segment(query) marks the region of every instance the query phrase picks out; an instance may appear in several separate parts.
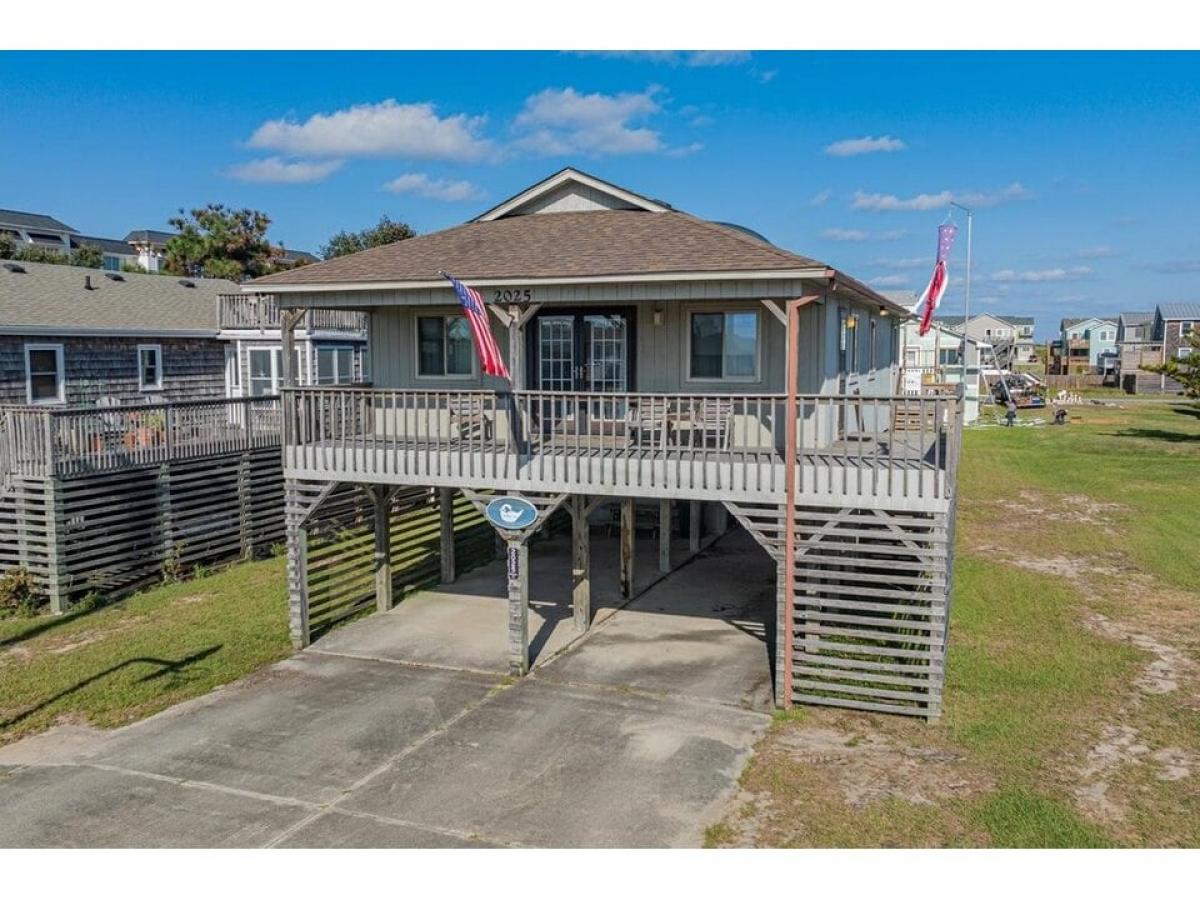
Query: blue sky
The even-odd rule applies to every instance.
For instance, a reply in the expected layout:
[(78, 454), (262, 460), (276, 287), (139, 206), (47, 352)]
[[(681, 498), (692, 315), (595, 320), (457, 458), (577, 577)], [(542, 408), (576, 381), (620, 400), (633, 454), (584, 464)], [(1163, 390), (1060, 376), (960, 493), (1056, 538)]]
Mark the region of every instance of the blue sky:
[[(385, 213), (424, 232), (456, 224), (565, 165), (574, 165), (700, 216), (752, 226), (781, 246), (821, 259), (885, 290), (918, 290), (927, 275), (948, 198), (976, 206), (973, 309), (1037, 316), (1042, 338), (1065, 316), (1152, 308), (1155, 301), (1200, 299), (1200, 235), (1194, 210), (1200, 195), (1200, 56), (1193, 54), (674, 53), (604, 54), (482, 53), (0, 54), (1, 207), (48, 212), (86, 233), (119, 237), (131, 228), (162, 227), (174, 211), (214, 201), (262, 209), (273, 218), (272, 237), (291, 248), (316, 250), (334, 231), (369, 226)], [(962, 312), (966, 228), (960, 230), (944, 312)]]

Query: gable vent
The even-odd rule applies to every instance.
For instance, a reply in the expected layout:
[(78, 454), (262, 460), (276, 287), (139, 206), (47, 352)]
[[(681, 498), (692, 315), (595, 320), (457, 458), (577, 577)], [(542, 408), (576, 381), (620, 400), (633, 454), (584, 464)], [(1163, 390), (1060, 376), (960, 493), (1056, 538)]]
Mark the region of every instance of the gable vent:
[(10, 262), (3, 263), (3, 268), (12, 273), (17, 274), (25, 274), (26, 272), (24, 267), (16, 263)]

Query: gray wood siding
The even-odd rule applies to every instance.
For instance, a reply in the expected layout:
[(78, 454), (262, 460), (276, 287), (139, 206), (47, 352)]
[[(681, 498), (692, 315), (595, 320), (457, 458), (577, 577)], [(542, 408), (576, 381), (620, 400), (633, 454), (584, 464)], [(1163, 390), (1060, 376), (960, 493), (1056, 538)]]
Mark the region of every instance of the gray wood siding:
[(543, 195), (532, 199), (512, 211), (508, 215), (519, 215), (562, 212), (573, 212), (615, 209), (638, 209), (633, 204), (627, 203), (606, 192), (578, 183), (567, 183)]
[[(69, 337), (60, 339), (49, 337), (0, 336), (0, 402), (24, 404), (26, 400), (25, 344), (62, 344), (65, 375), (65, 399), (68, 404), (93, 404), (103, 397), (115, 397), (124, 402), (218, 398), (224, 396), (224, 343), (214, 338)], [(163, 386), (160, 391), (138, 391), (137, 347), (142, 344), (158, 345), (162, 348)]]

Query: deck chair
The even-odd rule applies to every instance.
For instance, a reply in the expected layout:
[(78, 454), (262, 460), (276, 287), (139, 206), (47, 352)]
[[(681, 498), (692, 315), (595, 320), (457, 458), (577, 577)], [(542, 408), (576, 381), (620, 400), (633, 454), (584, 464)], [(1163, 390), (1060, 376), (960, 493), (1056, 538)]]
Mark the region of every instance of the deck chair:
[[(680, 423), (679, 427), (681, 432), (690, 432), (691, 446), (700, 449), (728, 450), (731, 438), (734, 403), (732, 399), (712, 397), (705, 397), (696, 402), (684, 405), (681, 409)], [(685, 441), (684, 446), (690, 445)]]
[(485, 407), (483, 395), (465, 394), (467, 395), (452, 395), (448, 400), (449, 421), (459, 439), (479, 438), (488, 439), (492, 436), (493, 426), (492, 416)]
[(667, 442), (669, 438), (670, 423), (668, 418), (669, 406), (668, 397), (640, 397), (630, 401), (626, 414), (627, 432), (631, 446), (648, 447)]

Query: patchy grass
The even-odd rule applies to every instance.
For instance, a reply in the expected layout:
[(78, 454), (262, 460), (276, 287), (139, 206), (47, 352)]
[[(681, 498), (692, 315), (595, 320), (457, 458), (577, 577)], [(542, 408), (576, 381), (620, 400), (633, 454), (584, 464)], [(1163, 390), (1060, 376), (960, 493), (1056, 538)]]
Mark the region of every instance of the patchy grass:
[[(935, 724), (843, 711), (811, 709), (796, 717), (777, 717), (742, 777), (742, 801), (711, 835), (713, 844), (723, 846), (955, 846), (1035, 847), (1200, 846), (1200, 573), (1195, 550), (1200, 532), (1200, 409), (1183, 404), (1131, 404), (1071, 408), (1072, 424), (1063, 427), (982, 428), (966, 433), (960, 480), (958, 543), (944, 716)], [(752, 803), (754, 816), (739, 812)]]
[(57, 617), (11, 618), (0, 621), (0, 744), (61, 722), (82, 722), (109, 727), (123, 724), (237, 679), (290, 653), (282, 558), (236, 565), (209, 576), (151, 589), (106, 607)]

